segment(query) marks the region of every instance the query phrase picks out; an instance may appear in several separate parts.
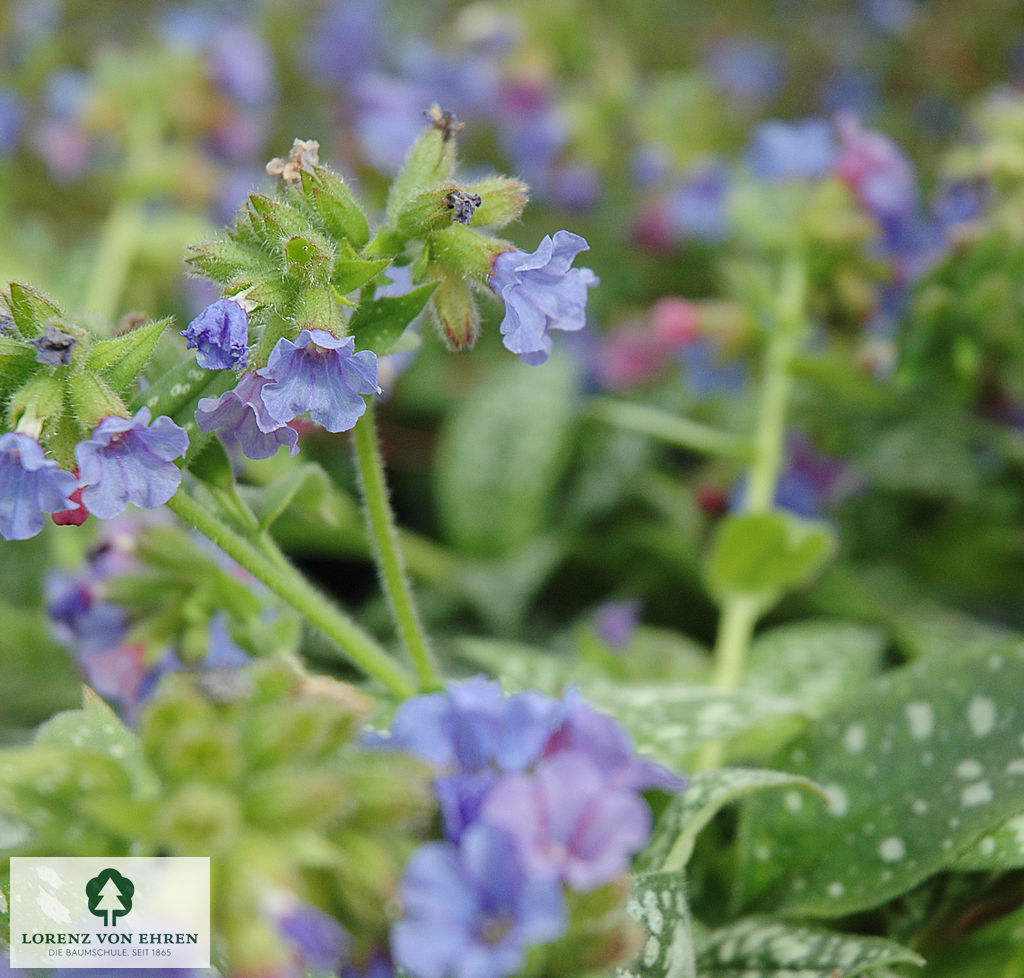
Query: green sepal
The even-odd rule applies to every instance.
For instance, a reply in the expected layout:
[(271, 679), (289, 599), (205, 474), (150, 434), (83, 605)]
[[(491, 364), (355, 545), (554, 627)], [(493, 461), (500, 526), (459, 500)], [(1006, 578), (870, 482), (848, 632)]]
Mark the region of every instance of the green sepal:
[(100, 374), (113, 392), (122, 397), (126, 396), (151, 356), (158, 341), (172, 321), (172, 316), (145, 324), (122, 335), (98, 341), (90, 348), (86, 362), (86, 370)]
[(6, 336), (0, 336), (0, 402), (4, 401), (7, 394), (26, 382), (38, 368), (35, 358), (36, 352), (34, 347)]
[(13, 428), (21, 416), (28, 411), (38, 418), (45, 420), (61, 413), (63, 405), (64, 394), (62, 382), (47, 372), (39, 372), (13, 394), (8, 409), (8, 420)]
[(369, 226), (366, 218), (341, 177), (324, 167), (317, 167), (312, 175), (304, 169), (301, 173), (303, 194), (318, 216), (329, 234), (337, 239), (347, 239), (357, 249), (363, 248), (369, 239)]
[(454, 182), (417, 192), (402, 203), (395, 216), (394, 226), (401, 235), (408, 238), (420, 237), (428, 233), (442, 230), (453, 223), (453, 209), (447, 199), (448, 194), (456, 189)]
[(444, 130), (432, 125), (419, 137), (410, 150), (402, 170), (392, 185), (387, 204), (388, 225), (396, 226), (398, 216), (408, 200), (421, 191), (435, 187), (452, 180), (456, 162), (455, 139), (449, 134), (446, 140)]
[(263, 194), (252, 194), (248, 201), (252, 226), (258, 238), (266, 244), (278, 245), (287, 238), (309, 234), (309, 224), (298, 211), (282, 201), (273, 199)]
[(368, 303), (364, 303), (355, 311), (349, 324), (349, 333), (355, 337), (357, 349), (371, 351), (379, 355), (386, 354), (398, 340), (412, 320), (422, 311), (435, 288), (437, 283), (427, 283), (401, 296), (381, 298)]
[(460, 351), (469, 349), (475, 344), (480, 328), (480, 315), (476, 300), (466, 280), (451, 268), (439, 262), (432, 262), (428, 274), (437, 284), (430, 303), (440, 337), (450, 351)]
[(261, 276), (275, 271), (259, 247), (255, 243), (232, 236), (190, 247), (186, 262), (197, 272), (223, 285), (231, 287), (238, 285), (245, 287)]
[(78, 373), (69, 378), (67, 389), (69, 403), (80, 425), (91, 431), (101, 419), (111, 415), (128, 416), (128, 410), (122, 399), (115, 394), (99, 375), (92, 373)]
[(494, 175), (468, 185), (463, 188), (466, 193), (479, 195), (482, 203), (476, 210), (470, 223), (471, 227), (491, 227), (500, 228), (519, 218), (529, 200), (529, 186), (521, 181), (504, 176)]
[(389, 258), (374, 260), (350, 259), (340, 259), (335, 261), (331, 282), (338, 293), (343, 296), (361, 287), (371, 281), (376, 275), (390, 264)]
[(499, 238), (488, 237), (463, 225), (455, 223), (441, 231), (431, 234), (428, 238), (431, 256), (449, 265), (465, 276), (486, 283), (492, 272), (493, 263), (498, 254), (515, 248), (510, 242)]
[(730, 595), (758, 596), (766, 607), (774, 602), (782, 593), (806, 581), (831, 557), (836, 547), (835, 535), (825, 522), (807, 520), (779, 512), (758, 514), (744, 514), (724, 517), (718, 524), (706, 566), (706, 577), (712, 593), (720, 599)]
[(60, 308), (45, 295), (31, 287), (18, 282), (11, 282), (5, 299), (16, 326), (24, 338), (31, 339), (37, 336), (49, 322), (62, 316)]

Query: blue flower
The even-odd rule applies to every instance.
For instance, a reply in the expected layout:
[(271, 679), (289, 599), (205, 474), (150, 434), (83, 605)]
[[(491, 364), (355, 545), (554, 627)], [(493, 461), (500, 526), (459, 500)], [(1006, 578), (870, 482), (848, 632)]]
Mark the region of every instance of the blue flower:
[(586, 892), (619, 879), (627, 872), (632, 854), (642, 849), (650, 837), (651, 815), (645, 800), (630, 788), (615, 783), (590, 755), (574, 750), (564, 750), (540, 762), (533, 773), (512, 773), (504, 776), (488, 795), (478, 822), (505, 829), (514, 838), (526, 872), (538, 878), (555, 878), (579, 892)]
[(302, 965), (320, 972), (336, 973), (345, 959), (350, 941), (349, 935), (334, 917), (307, 903), (300, 903), (278, 918), (278, 927), (284, 937), (295, 949)]
[(770, 120), (759, 125), (754, 132), (748, 154), (749, 165), (755, 175), (765, 180), (804, 179), (816, 179), (828, 174), (835, 160), (836, 149), (830, 125), (824, 119), (811, 118), (789, 124), (778, 120)]
[(263, 388), (262, 399), (270, 416), (283, 424), (308, 411), (312, 420), (331, 432), (350, 430), (366, 410), (362, 394), (382, 393), (377, 383), (377, 357), (370, 351), (354, 352), (354, 337), (340, 339), (321, 329), (301, 331), (294, 343), (284, 338), (279, 340), (270, 355), (267, 366), (257, 372), (271, 381)]
[(131, 419), (113, 415), (100, 420), (90, 438), (76, 445), (75, 454), (83, 486), (82, 501), (90, 512), (103, 520), (120, 514), (129, 502), (148, 508), (162, 505), (174, 495), (181, 481), (181, 471), (172, 460), (184, 455), (188, 447), (188, 438), (184, 430), (166, 416), (157, 417), (150, 427), (151, 413), (148, 407), (142, 407)]
[(196, 359), (200, 366), (208, 370), (243, 369), (247, 366), (248, 316), (241, 304), (229, 299), (220, 299), (203, 310), (180, 334), (187, 339), (187, 349), (197, 349)]
[(501, 252), (494, 261), (489, 285), (505, 302), (506, 312), (501, 328), (505, 347), (519, 356), (521, 361), (530, 365), (538, 365), (547, 361), (552, 348), (551, 329), (574, 331), (584, 328), (587, 287), (597, 286), (599, 280), (590, 268), (570, 268), (577, 254), (590, 248), (583, 237), (561, 229), (552, 237), (545, 236), (534, 253), (528, 254), (520, 250)]
[(391, 942), (395, 963), (419, 978), (503, 978), (524, 966), (526, 949), (561, 937), (566, 928), (566, 907), (560, 884), (553, 878), (533, 878), (523, 871), (514, 842), (505, 831), (480, 823), (467, 830), (458, 845), (450, 842), (427, 843), (418, 849), (407, 863), (400, 890), (405, 915), (392, 927)]
[(256, 460), (273, 456), (282, 445), (288, 446), (291, 456), (297, 454), (298, 432), (272, 417), (262, 399), (263, 388), (270, 382), (254, 373), (245, 373), (234, 388), (215, 399), (203, 398), (199, 400), (195, 415), (197, 426), (204, 432), (217, 431), (228, 449), (238, 447), (246, 457)]
[(721, 241), (729, 232), (729, 198), (730, 188), (729, 175), (724, 165), (715, 158), (707, 161), (672, 191), (665, 204), (665, 219), (669, 233), (675, 236), (694, 237), (712, 242)]
[(42, 528), (44, 521), (43, 513), (60, 511), (75, 506), (70, 496), (80, 483), (71, 473), (62, 471), (55, 461), (47, 459), (40, 444), (29, 435), (17, 431), (0, 435), (0, 536), (7, 540), (21, 540), (35, 536)]

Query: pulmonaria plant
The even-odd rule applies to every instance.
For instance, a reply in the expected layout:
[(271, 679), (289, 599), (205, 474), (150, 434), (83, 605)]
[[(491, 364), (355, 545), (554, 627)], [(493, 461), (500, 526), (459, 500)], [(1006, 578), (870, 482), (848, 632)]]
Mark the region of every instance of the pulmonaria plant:
[[(677, 793), (687, 782), (659, 764), (637, 755), (625, 731), (613, 718), (595, 711), (572, 689), (559, 700), (531, 691), (506, 696), (498, 683), (478, 677), (405, 702), (396, 713), (389, 733), (371, 736), (370, 741), (386, 749), (406, 751), (436, 766), (435, 783), (446, 839), (422, 847), (409, 862), (400, 891), (405, 913), (392, 931), (392, 949), (397, 963), (417, 978), (504, 976), (519, 970), (530, 947), (547, 944), (567, 935), (567, 898), (623, 883), (632, 855), (644, 847), (651, 832), (651, 814), (641, 792), (652, 788)], [(455, 927), (440, 927), (443, 920), (456, 921)]]

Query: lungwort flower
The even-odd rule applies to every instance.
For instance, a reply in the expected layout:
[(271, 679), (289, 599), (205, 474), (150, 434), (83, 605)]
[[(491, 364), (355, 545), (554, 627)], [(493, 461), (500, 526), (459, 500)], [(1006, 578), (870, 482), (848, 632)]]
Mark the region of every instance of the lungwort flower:
[(517, 249), (503, 252), (495, 258), (489, 285), (505, 301), (506, 313), (500, 329), (505, 347), (519, 356), (521, 361), (531, 366), (546, 362), (552, 349), (551, 330), (575, 331), (584, 328), (587, 289), (598, 284), (598, 278), (590, 268), (571, 268), (576, 255), (589, 248), (585, 238), (562, 229), (552, 237), (546, 236), (532, 255)]
[(392, 949), (396, 963), (418, 978), (502, 978), (519, 970), (524, 965), (526, 950), (533, 945), (547, 943), (561, 936), (566, 926), (566, 904), (561, 888), (556, 879), (532, 877), (523, 872), (514, 841), (507, 833), (493, 826), (478, 824), (466, 831), (459, 843), (437, 842), (420, 846), (406, 866), (400, 894), (405, 914), (392, 930)]
[(272, 382), (254, 373), (245, 373), (234, 388), (215, 398), (203, 398), (199, 400), (195, 415), (197, 426), (204, 432), (218, 431), (223, 442), (230, 448), (237, 446), (246, 457), (255, 460), (268, 458), (274, 455), (282, 445), (287, 446), (292, 456), (298, 452), (296, 431), (272, 417), (263, 401), (262, 393), (265, 386)]
[(172, 460), (184, 455), (188, 447), (188, 438), (184, 430), (167, 417), (160, 416), (150, 425), (151, 413), (148, 407), (142, 407), (131, 419), (114, 415), (101, 419), (90, 438), (78, 444), (74, 450), (83, 486), (82, 501), (91, 514), (103, 519), (109, 519), (124, 511), (129, 501), (147, 509), (161, 505), (174, 495), (181, 481), (181, 471)]
[(294, 343), (284, 338), (278, 341), (270, 355), (267, 366), (257, 372), (270, 381), (262, 390), (262, 400), (270, 415), (282, 425), (307, 412), (313, 421), (331, 432), (349, 431), (367, 409), (362, 395), (382, 392), (377, 382), (377, 358), (373, 352), (354, 350), (354, 337), (339, 339), (321, 328), (301, 331)]
[(27, 433), (11, 432), (0, 435), (0, 536), (7, 540), (22, 540), (36, 535), (42, 528), (44, 521), (43, 513), (60, 511), (75, 506), (69, 495), (78, 487), (78, 480), (70, 473), (61, 470), (55, 461), (46, 458), (40, 444)]
[(196, 360), (205, 370), (244, 369), (247, 363), (248, 316), (244, 308), (238, 303), (230, 299), (220, 299), (203, 310), (180, 334), (187, 339), (187, 349), (196, 349)]

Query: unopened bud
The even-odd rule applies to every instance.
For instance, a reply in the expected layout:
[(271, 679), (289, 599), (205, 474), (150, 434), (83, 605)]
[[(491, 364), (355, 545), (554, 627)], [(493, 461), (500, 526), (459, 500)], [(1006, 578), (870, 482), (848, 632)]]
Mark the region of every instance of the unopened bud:
[(409, 152), (402, 170), (391, 187), (387, 207), (388, 224), (395, 225), (399, 213), (406, 202), (420, 191), (438, 187), (451, 181), (455, 169), (456, 157), (454, 136), (463, 127), (452, 114), (443, 111), (435, 104), (425, 113), (432, 124), (415, 142)]
[(431, 256), (454, 269), (463, 276), (475, 279), (485, 284), (492, 273), (494, 261), (499, 254), (514, 248), (512, 244), (502, 239), (485, 236), (460, 224), (453, 224), (443, 230), (435, 233), (429, 239)]
[(500, 228), (520, 217), (529, 199), (529, 187), (521, 181), (506, 177), (496, 175), (474, 183), (464, 188), (466, 193), (471, 193), (481, 199), (472, 218), (472, 226)]
[(479, 333), (480, 317), (475, 299), (466, 280), (451, 268), (439, 263), (434, 263), (429, 272), (431, 279), (439, 283), (430, 300), (430, 306), (441, 337), (447, 348), (452, 351), (461, 351), (473, 347)]

